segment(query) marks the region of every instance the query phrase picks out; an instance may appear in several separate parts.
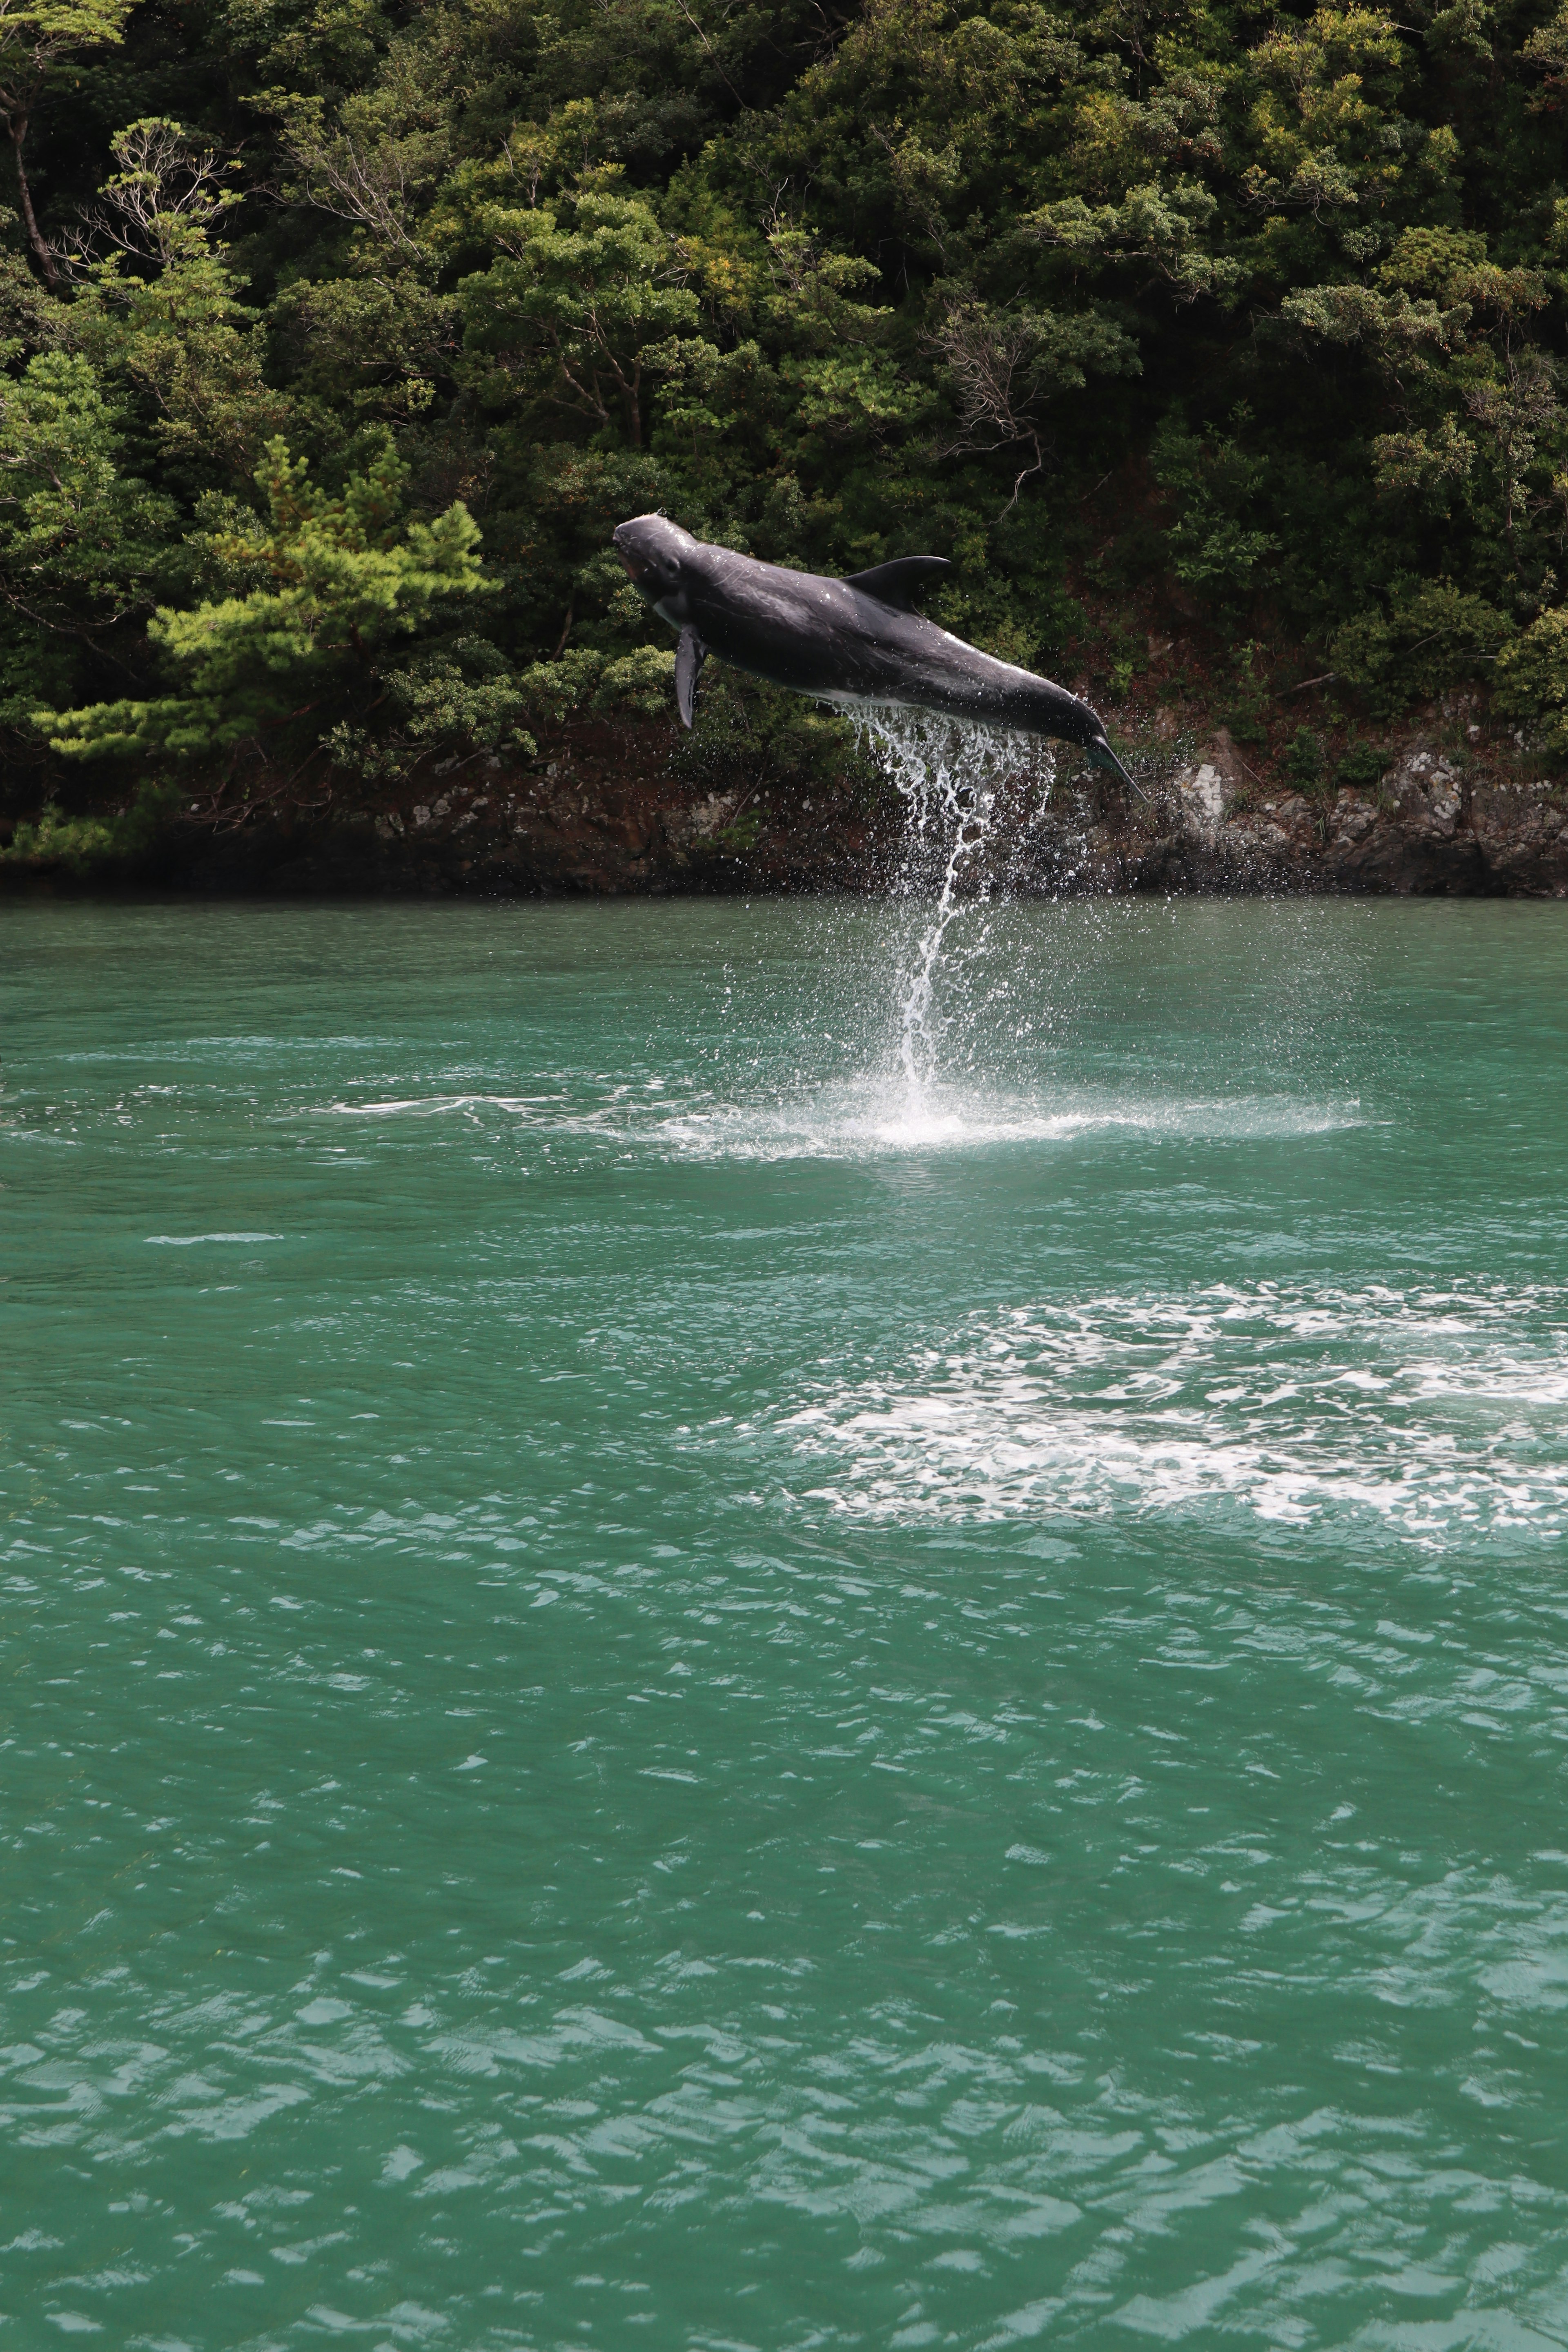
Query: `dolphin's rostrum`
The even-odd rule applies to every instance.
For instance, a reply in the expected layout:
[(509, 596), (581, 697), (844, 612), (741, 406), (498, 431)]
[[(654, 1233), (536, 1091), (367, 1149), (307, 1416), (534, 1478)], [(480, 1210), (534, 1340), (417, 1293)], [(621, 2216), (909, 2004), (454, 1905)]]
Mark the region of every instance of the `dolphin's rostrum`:
[(760, 678), (837, 705), (909, 705), (972, 722), (1071, 741), (1136, 790), (1110, 747), (1100, 718), (1088, 704), (1045, 678), (986, 655), (915, 613), (913, 600), (920, 589), (951, 568), (942, 557), (910, 555), (842, 579), (826, 578), (760, 562), (700, 541), (661, 515), (647, 515), (625, 522), (614, 533), (615, 545), (634, 583), (679, 635), (676, 677), (678, 706), (683, 724), (691, 727), (698, 678), (709, 652)]

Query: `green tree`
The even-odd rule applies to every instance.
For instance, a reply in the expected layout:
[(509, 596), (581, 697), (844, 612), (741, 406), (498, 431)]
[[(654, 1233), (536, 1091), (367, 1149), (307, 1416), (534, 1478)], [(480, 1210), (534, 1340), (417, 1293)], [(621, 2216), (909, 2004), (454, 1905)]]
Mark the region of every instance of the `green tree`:
[(38, 227), (24, 159), (24, 149), (37, 110), (67, 63), (92, 48), (121, 43), (132, 0), (0, 0), (0, 116), (12, 146), (23, 216), (29, 242), (47, 284), (57, 286), (59, 275), (56, 257)]
[(290, 401), (267, 382), (260, 314), (242, 300), (244, 279), (236, 277), (212, 231), (241, 199), (232, 184), (235, 167), (171, 119), (140, 120), (114, 136), (110, 152), (116, 166), (72, 241), (79, 290), (54, 329), (58, 336), (87, 352), (106, 377), (119, 373), (142, 395), (155, 439), (187, 483), (249, 481), (265, 443), (288, 423)]
[(52, 352), (36, 355), (6, 386), (0, 421), (0, 724), (25, 728), (42, 696), (73, 690), (92, 669), (130, 672), (122, 638), (127, 624), (143, 623), (159, 594), (171, 593), (187, 572), (175, 504), (125, 467), (126, 416), (90, 362), (80, 354)]
[(403, 497), (407, 470), (387, 446), (334, 498), (311, 484), (307, 464), (275, 439), (256, 478), (268, 504), (267, 522), (234, 520), (209, 534), (209, 557), (247, 587), (219, 599), (157, 610), (147, 633), (178, 683), (169, 694), (35, 714), (56, 751), (75, 758), (172, 758), (209, 762), (245, 745), (276, 757), (313, 756), (331, 729), (372, 715), (387, 698), (381, 657), (388, 647), (427, 630), (485, 593), (477, 527), (460, 501), (430, 522), (408, 517)]
[(698, 298), (684, 283), (679, 254), (647, 200), (618, 192), (613, 165), (589, 171), (551, 201), (524, 200), (510, 164), (472, 175), (465, 187), (469, 219), (495, 255), (489, 268), (464, 278), (460, 291), (475, 374), (488, 399), (508, 380), (530, 401), (551, 404), (598, 434), (612, 432), (636, 451), (646, 446), (649, 383), (679, 363), (679, 339), (699, 325)]

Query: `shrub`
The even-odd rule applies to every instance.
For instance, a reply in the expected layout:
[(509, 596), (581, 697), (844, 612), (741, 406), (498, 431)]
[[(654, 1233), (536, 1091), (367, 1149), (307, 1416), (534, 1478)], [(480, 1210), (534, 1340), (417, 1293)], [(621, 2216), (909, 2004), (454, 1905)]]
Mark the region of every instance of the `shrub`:
[(1496, 706), (1505, 716), (1523, 721), (1531, 730), (1541, 750), (1554, 754), (1568, 754), (1568, 609), (1559, 607), (1542, 614), (1521, 637), (1500, 656), (1497, 667)]
[(1465, 593), (1446, 580), (1427, 584), (1392, 602), (1389, 611), (1366, 611), (1343, 625), (1330, 650), (1338, 677), (1357, 690), (1376, 716), (1390, 718), (1415, 699), (1429, 699), (1458, 683), (1487, 675), (1497, 656), (1514, 633), (1511, 622), (1479, 595)]
[(45, 805), (37, 821), (18, 824), (10, 843), (0, 849), (0, 863), (18, 866), (61, 866), (72, 874), (85, 873), (96, 865), (139, 855), (149, 847), (179, 795), (177, 785), (152, 781), (142, 783), (124, 810), (110, 814), (90, 814), (68, 817), (55, 802)]
[(1387, 749), (1363, 740), (1356, 740), (1350, 744), (1336, 767), (1334, 780), (1341, 787), (1365, 788), (1380, 782), (1388, 764)]
[(1300, 791), (1312, 791), (1322, 782), (1324, 772), (1324, 751), (1321, 740), (1315, 731), (1304, 725), (1298, 729), (1286, 751), (1284, 764), (1288, 779)]

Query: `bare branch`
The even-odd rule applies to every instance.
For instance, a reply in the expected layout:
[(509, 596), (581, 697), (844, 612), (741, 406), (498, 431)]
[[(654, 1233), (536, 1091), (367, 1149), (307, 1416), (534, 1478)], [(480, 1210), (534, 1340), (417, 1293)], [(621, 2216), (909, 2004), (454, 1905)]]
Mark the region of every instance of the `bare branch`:
[(61, 239), (61, 257), (78, 272), (100, 257), (106, 247), (167, 267), (195, 232), (205, 232), (241, 198), (226, 183), (240, 166), (214, 146), (195, 141), (178, 122), (167, 118), (144, 118), (116, 135), (110, 147), (119, 170), (101, 187), (102, 203)]

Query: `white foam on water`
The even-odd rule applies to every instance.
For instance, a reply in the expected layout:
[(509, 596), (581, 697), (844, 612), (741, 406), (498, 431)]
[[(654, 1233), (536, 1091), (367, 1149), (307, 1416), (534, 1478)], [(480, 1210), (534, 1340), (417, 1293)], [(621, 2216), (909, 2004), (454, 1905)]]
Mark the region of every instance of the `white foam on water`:
[(146, 1245), (189, 1247), (203, 1244), (246, 1244), (280, 1241), (287, 1237), (279, 1234), (257, 1232), (222, 1232), (183, 1236), (156, 1235), (145, 1237)]
[(461, 1094), (339, 1100), (311, 1108), (310, 1113), (380, 1123), (451, 1118), (481, 1127), (497, 1118), (531, 1142), (574, 1142), (652, 1154), (666, 1160), (881, 1160), (908, 1154), (967, 1152), (1009, 1147), (1057, 1147), (1117, 1130), (1157, 1140), (1247, 1141), (1337, 1132), (1364, 1123), (1357, 1100), (1310, 1102), (1278, 1094), (1165, 1097), (1075, 1087), (1048, 1093), (926, 1083), (914, 1089), (884, 1066), (809, 1087), (792, 1076), (790, 1087), (728, 1099), (694, 1088), (611, 1086), (598, 1102), (569, 1104), (559, 1097)]
[(640, 1135), (679, 1158), (768, 1161), (792, 1159), (877, 1160), (908, 1154), (964, 1152), (1014, 1146), (1060, 1147), (1094, 1135), (1122, 1131), (1153, 1140), (1261, 1140), (1339, 1131), (1363, 1124), (1358, 1104), (1310, 1104), (1279, 1097), (1165, 1099), (1074, 1093), (1051, 1098), (933, 1087), (914, 1095), (874, 1074), (793, 1099), (722, 1105), (677, 1111)]
[(531, 1116), (552, 1098), (476, 1093), (461, 1093), (384, 1098), (368, 1097), (356, 1102), (339, 1100), (310, 1107), (313, 1116), (336, 1116), (378, 1119), (409, 1116), (426, 1118), (492, 1109), (521, 1116)]
[(1568, 1297), (1541, 1290), (1313, 1290), (1264, 1283), (1249, 1289), (1224, 1285), (1181, 1296), (1113, 1294), (979, 1320), (945, 1349), (926, 1350), (881, 1376), (824, 1387), (752, 1433), (788, 1446), (796, 1463), (788, 1483), (837, 1512), (871, 1521), (994, 1520), (1054, 1513), (1186, 1513), (1222, 1509), (1298, 1528), (1334, 1515), (1370, 1517), (1427, 1545), (1511, 1529), (1561, 1538), (1568, 1513)]
[(495, 1115), (531, 1141), (574, 1141), (648, 1152), (668, 1160), (875, 1160), (911, 1153), (972, 1151), (1010, 1146), (1061, 1147), (1083, 1138), (1122, 1131), (1153, 1140), (1249, 1141), (1339, 1132), (1365, 1123), (1358, 1099), (1309, 1101), (1277, 1094), (1163, 1097), (1075, 1087), (1031, 1092), (929, 1082), (913, 1090), (884, 1066), (809, 1087), (798, 1084), (730, 1100), (693, 1089), (611, 1087), (597, 1103), (567, 1103), (560, 1097), (470, 1094), (342, 1100), (312, 1107), (310, 1114), (384, 1122), (452, 1118), (480, 1125)]

